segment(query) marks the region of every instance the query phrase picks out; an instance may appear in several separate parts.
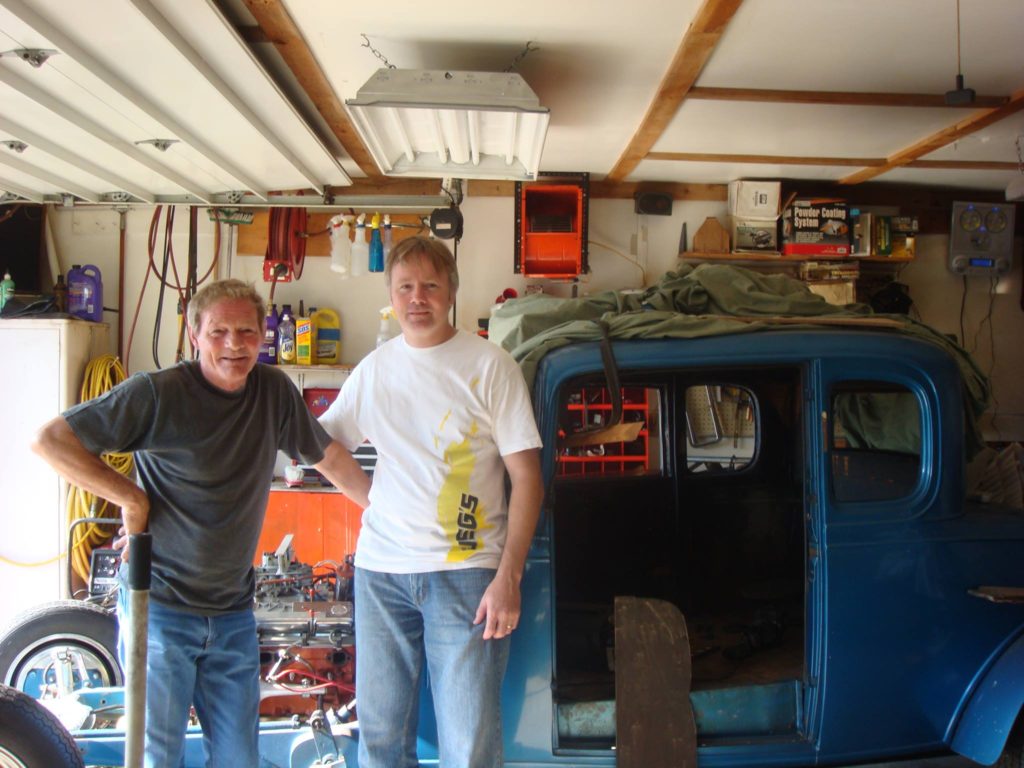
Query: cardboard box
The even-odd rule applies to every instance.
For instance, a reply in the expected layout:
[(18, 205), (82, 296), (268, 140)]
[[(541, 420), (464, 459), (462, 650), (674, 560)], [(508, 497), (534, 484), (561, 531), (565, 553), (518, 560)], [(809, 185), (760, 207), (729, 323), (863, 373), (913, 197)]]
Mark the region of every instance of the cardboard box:
[(728, 213), (732, 216), (749, 219), (777, 219), (780, 211), (781, 184), (777, 181), (736, 180), (729, 183), (728, 188)]
[(783, 254), (806, 256), (847, 256), (851, 254), (849, 210), (845, 201), (833, 199), (796, 199), (785, 211), (783, 217)]
[(777, 252), (779, 247), (778, 234), (778, 223), (781, 194), (781, 183), (776, 181), (735, 180), (728, 184), (728, 207), (731, 242), (733, 251), (748, 252)]
[(778, 252), (778, 218), (763, 218), (743, 217), (730, 215), (730, 237), (733, 251), (748, 252)]

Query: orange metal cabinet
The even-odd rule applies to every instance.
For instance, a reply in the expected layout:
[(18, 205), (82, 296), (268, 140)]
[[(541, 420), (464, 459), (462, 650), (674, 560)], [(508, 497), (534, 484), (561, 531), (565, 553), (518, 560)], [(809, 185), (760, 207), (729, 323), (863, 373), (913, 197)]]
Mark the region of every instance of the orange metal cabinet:
[(325, 560), (341, 561), (346, 555), (354, 553), (361, 520), (362, 508), (342, 493), (326, 491), (288, 490), (271, 490), (266, 515), (257, 550), (256, 564), (260, 564), (263, 553), (275, 551), (285, 535), (294, 534), (293, 545), (296, 558), (301, 562), (313, 565)]

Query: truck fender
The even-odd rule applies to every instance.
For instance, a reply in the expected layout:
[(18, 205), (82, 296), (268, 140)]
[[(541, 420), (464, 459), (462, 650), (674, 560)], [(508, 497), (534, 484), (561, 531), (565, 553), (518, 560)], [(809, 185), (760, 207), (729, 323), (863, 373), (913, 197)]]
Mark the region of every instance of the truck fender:
[(961, 714), (950, 747), (959, 754), (984, 765), (992, 765), (999, 759), (1018, 715), (1024, 705), (1024, 636), (1019, 636), (999, 657), (983, 675), (976, 686)]

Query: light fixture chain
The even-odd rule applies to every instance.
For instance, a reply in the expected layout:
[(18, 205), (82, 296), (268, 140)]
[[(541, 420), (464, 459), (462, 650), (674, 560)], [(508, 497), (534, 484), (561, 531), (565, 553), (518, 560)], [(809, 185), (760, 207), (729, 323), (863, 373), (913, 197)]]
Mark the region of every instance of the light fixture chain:
[(1024, 146), (1022, 146), (1022, 140), (1024, 140), (1024, 134), (1018, 134), (1015, 141), (1018, 158), (1018, 170), (1024, 175)]
[(362, 38), (364, 39), (364, 43), (362, 47), (367, 47), (380, 61), (384, 63), (387, 68), (392, 69), (396, 69), (395, 65), (391, 64), (385, 56), (375, 47), (371, 44), (369, 39), (365, 33), (360, 33)]
[(531, 47), (533, 41), (528, 41), (521, 52), (519, 52), (509, 65), (505, 68), (504, 73), (512, 72), (525, 57), (531, 52), (539, 49), (539, 47)]

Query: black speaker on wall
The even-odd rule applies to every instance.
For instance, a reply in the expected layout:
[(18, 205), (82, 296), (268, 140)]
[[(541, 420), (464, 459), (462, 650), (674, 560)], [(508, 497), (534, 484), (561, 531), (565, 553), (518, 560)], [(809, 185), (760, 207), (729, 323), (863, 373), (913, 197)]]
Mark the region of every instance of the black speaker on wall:
[(635, 213), (639, 214), (660, 215), (669, 216), (672, 212), (673, 198), (670, 194), (657, 192), (638, 192), (634, 194)]

